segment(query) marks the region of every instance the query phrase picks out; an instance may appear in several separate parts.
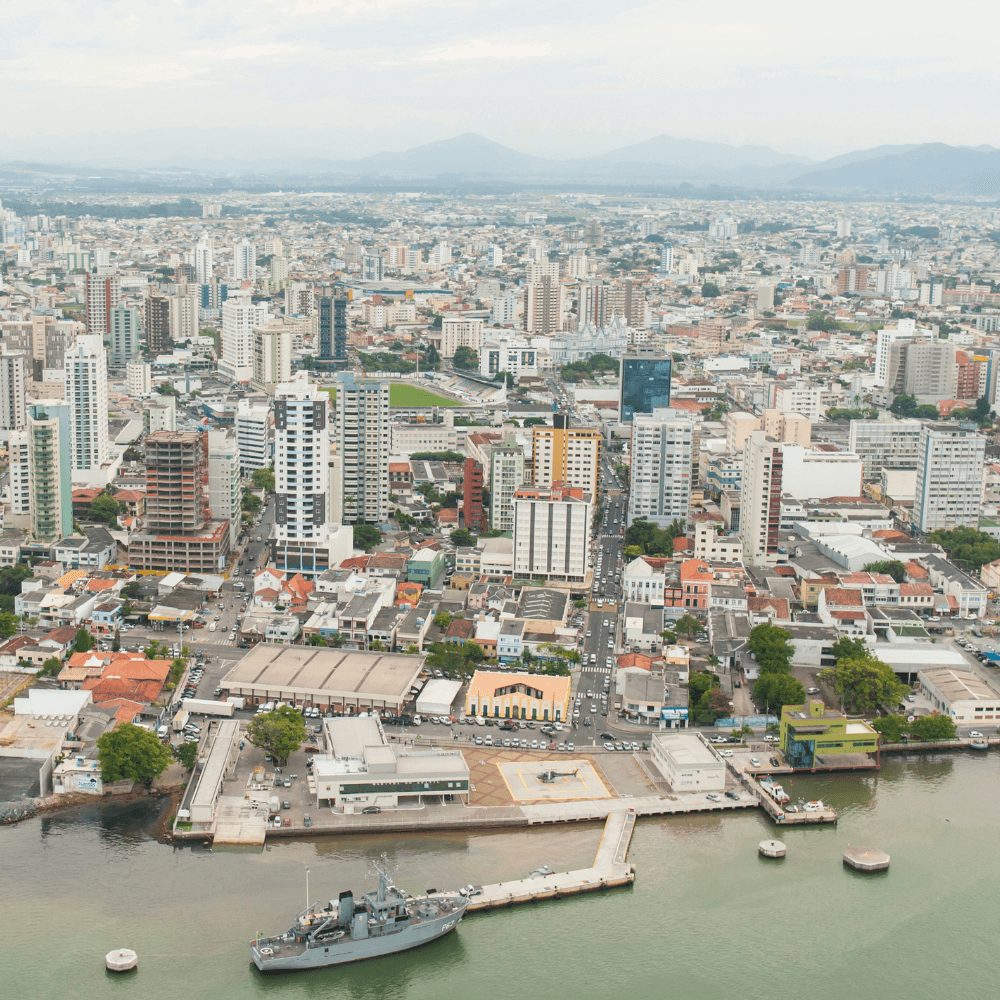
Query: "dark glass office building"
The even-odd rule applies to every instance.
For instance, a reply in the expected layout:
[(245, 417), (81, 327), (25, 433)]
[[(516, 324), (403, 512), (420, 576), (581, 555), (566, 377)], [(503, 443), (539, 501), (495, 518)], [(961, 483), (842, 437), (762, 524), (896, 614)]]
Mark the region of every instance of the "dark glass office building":
[(620, 372), (620, 417), (623, 422), (632, 422), (635, 414), (651, 414), (654, 408), (670, 407), (670, 397), (672, 361), (669, 355), (646, 353), (622, 355)]
[(344, 293), (339, 291), (322, 295), (319, 299), (319, 360), (347, 363), (348, 358), (347, 351), (347, 328), (346, 311), (347, 301)]

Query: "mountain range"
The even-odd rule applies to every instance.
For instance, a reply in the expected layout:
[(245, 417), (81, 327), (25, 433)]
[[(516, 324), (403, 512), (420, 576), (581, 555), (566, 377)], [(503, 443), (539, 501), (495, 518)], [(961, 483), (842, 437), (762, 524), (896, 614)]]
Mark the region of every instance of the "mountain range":
[[(335, 158), (319, 153), (261, 157), (260, 145), (245, 134), (231, 129), (149, 129), (128, 135), (108, 132), (64, 137), (57, 147), (52, 141), (19, 146), (38, 162), (18, 161), (0, 165), (0, 179), (42, 173), (125, 176), (136, 173), (190, 174), (211, 177), (269, 178), (292, 187), (295, 178), (311, 180), (444, 181), (449, 182), (508, 181), (519, 185), (565, 183), (613, 185), (708, 185), (792, 192), (994, 196), (1000, 194), (1000, 149), (990, 146), (951, 146), (940, 143), (882, 146), (850, 152), (821, 162), (757, 145), (737, 146), (661, 135), (603, 153), (570, 159), (547, 158), (524, 153), (471, 132), (397, 152), (387, 151), (356, 159)], [(73, 163), (65, 162), (66, 150), (73, 150)]]

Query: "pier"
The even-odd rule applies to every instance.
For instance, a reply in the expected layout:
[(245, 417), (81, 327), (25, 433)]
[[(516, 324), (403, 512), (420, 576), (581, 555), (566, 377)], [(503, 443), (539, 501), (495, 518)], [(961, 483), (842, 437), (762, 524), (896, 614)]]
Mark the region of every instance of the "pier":
[(836, 824), (839, 817), (834, 809), (827, 807), (807, 812), (787, 812), (787, 805), (783, 805), (770, 796), (755, 778), (747, 771), (738, 769), (727, 761), (730, 770), (745, 789), (755, 795), (760, 805), (776, 825), (786, 826), (797, 825)]
[(626, 860), (636, 818), (635, 810), (630, 809), (609, 812), (603, 835), (592, 868), (539, 876), (482, 886), (481, 892), (469, 899), (467, 914), (538, 901), (632, 884), (635, 879), (635, 868)]

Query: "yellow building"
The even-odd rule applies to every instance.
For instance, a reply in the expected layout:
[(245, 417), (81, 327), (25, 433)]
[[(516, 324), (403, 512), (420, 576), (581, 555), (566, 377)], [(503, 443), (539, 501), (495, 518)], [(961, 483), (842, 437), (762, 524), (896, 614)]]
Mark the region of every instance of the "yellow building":
[(489, 672), (477, 670), (472, 677), (466, 698), (466, 714), (471, 716), (480, 715), (496, 718), (548, 721), (563, 721), (569, 716), (570, 677), (520, 673)]
[(595, 496), (598, 492), (600, 461), (601, 433), (599, 429), (590, 427), (569, 427), (567, 416), (557, 413), (553, 415), (555, 427), (535, 426), (533, 430), (533, 452), (534, 486), (539, 487), (549, 487), (559, 481), (570, 487), (579, 487)]

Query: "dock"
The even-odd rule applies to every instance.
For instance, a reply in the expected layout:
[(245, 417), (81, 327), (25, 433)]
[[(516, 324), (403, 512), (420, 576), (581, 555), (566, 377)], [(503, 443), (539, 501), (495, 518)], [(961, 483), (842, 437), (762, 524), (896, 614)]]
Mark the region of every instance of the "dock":
[(635, 867), (626, 861), (637, 815), (633, 809), (612, 811), (608, 814), (602, 839), (591, 868), (526, 878), (484, 886), (481, 892), (469, 900), (467, 914), (549, 899), (559, 899), (565, 896), (628, 885), (635, 881)]
[(775, 824), (782, 826), (828, 824), (836, 824), (839, 817), (835, 810), (828, 807), (808, 812), (788, 812), (784, 806), (769, 795), (750, 772), (739, 769), (727, 761), (730, 770), (745, 789), (755, 795), (760, 805)]

